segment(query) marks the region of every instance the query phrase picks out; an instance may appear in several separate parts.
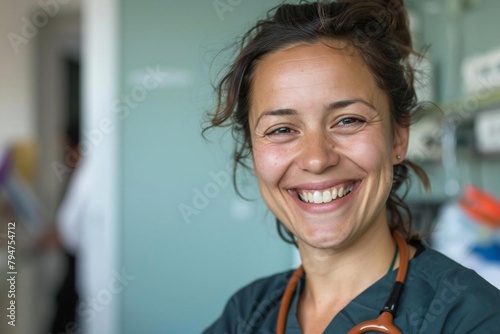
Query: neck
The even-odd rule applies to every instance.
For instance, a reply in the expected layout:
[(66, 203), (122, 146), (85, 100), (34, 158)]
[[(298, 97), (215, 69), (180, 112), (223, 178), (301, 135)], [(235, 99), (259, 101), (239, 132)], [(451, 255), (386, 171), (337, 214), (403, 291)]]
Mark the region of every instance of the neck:
[(340, 249), (319, 249), (300, 243), (299, 247), (304, 268), (307, 276), (305, 289), (301, 300), (319, 311), (324, 308), (330, 309), (334, 308), (341, 309), (355, 297), (386, 274), (392, 261), (396, 245), (386, 224), (375, 224), (359, 238), (347, 247)]

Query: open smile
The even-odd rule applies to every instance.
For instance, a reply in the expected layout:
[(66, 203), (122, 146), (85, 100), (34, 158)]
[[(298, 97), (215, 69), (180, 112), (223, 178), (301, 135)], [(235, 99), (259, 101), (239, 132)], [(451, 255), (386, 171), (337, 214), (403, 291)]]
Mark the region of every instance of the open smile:
[(336, 200), (348, 195), (352, 191), (354, 187), (354, 181), (338, 185), (337, 186), (324, 189), (311, 190), (303, 189), (296, 189), (297, 195), (301, 202), (307, 203), (322, 204), (329, 203)]

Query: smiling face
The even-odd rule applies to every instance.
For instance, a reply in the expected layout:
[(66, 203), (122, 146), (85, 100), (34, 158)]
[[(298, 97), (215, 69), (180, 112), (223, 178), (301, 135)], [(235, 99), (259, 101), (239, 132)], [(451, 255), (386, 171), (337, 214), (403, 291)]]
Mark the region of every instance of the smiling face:
[[(266, 56), (258, 62), (253, 73), (249, 119), (254, 169), (263, 198), (269, 208), (298, 239), (299, 246), (306, 244), (315, 248), (329, 248), (342, 249), (372, 229), (387, 228), (386, 202), (391, 190), (393, 164), (399, 163), (397, 156), (405, 156), (409, 130), (391, 124), (388, 95), (378, 87), (366, 63), (356, 54), (349, 54), (344, 50), (331, 48), (321, 43), (316, 44), (292, 46)], [(331, 41), (330, 45), (340, 47), (340, 42)]]

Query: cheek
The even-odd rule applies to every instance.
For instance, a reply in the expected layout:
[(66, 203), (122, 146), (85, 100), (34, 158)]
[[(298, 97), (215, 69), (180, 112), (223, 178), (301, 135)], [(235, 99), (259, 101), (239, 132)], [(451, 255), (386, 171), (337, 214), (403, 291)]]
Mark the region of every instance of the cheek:
[(372, 132), (356, 139), (355, 143), (347, 144), (346, 149), (352, 161), (353, 161), (359, 166), (366, 171), (385, 173), (389, 170), (392, 170), (391, 147), (391, 143), (383, 134), (375, 132), (375, 133)]
[(258, 179), (260, 184), (277, 184), (283, 176), (290, 161), (290, 152), (282, 148), (278, 148), (273, 146), (259, 145), (258, 144), (253, 146), (253, 155), (254, 171)]

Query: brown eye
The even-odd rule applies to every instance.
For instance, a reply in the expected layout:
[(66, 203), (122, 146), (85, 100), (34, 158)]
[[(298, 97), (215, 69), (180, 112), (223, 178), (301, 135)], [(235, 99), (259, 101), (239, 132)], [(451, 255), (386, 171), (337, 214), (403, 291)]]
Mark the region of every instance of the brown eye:
[(350, 125), (358, 123), (363, 123), (364, 121), (360, 119), (351, 117), (349, 117), (341, 120), (338, 124), (339, 125)]
[(269, 135), (276, 135), (285, 134), (289, 134), (293, 132), (294, 131), (287, 127), (282, 127), (278, 128), (269, 133)]
[(298, 131), (297, 131), (292, 128), (285, 126), (279, 126), (277, 127), (269, 130), (266, 135), (267, 138), (272, 141), (281, 143), (285, 143), (290, 141), (297, 137)]

